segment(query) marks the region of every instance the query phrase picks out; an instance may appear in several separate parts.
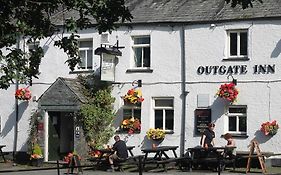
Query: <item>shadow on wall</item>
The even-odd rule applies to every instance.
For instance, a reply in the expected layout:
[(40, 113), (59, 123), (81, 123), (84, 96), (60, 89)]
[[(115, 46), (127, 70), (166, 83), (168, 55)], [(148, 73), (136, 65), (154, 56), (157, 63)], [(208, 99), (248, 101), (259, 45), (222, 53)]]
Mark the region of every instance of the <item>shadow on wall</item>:
[(257, 130), (254, 135), (255, 135), (255, 136), (254, 140), (255, 138), (258, 142), (259, 143), (265, 143), (273, 137), (271, 136), (267, 136), (263, 134), (265, 133), (261, 132), (263, 131)]
[[(13, 127), (14, 129), (16, 122), (15, 124), (16, 120), (16, 112), (15, 107), (14, 105), (14, 110), (8, 117), (7, 121), (6, 121), (2, 131), (3, 138), (4, 137), (12, 130)], [(25, 110), (27, 109), (28, 105), (28, 101), (22, 101), (24, 102), (20, 102), (18, 107), (19, 111), (18, 117), (18, 121), (20, 121), (22, 117)]]
[(280, 55), (281, 51), (281, 38), (277, 43), (275, 48), (274, 49), (271, 54), (271, 58), (276, 58)]
[(226, 107), (230, 105), (229, 101), (226, 100), (219, 97), (217, 97), (214, 101), (212, 105), (211, 104), (212, 114), (212, 121), (214, 122), (220, 118), (220, 117), (226, 113)]

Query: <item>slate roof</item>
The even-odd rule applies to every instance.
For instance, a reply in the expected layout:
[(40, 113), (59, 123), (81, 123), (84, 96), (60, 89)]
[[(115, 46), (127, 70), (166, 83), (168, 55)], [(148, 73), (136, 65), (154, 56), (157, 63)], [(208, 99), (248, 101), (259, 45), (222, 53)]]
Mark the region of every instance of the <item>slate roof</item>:
[[(281, 0), (263, 0), (262, 4), (255, 0), (253, 3), (254, 7), (252, 9), (251, 7), (243, 10), (241, 6), (239, 6), (232, 8), (230, 4), (226, 4), (224, 0), (125, 0), (126, 4), (130, 10), (133, 17), (131, 24), (146, 23), (205, 23), (215, 21), (243, 20), (248, 19), (270, 18), (274, 18), (281, 19)], [(58, 25), (62, 24), (62, 14), (61, 12), (54, 16), (53, 15), (53, 20), (55, 20)], [(64, 15), (67, 17), (74, 17), (78, 14), (73, 11), (69, 12), (69, 11)]]
[(42, 109), (55, 110), (75, 110), (79, 109), (80, 105), (86, 102), (87, 102), (87, 100), (85, 96), (78, 90), (82, 88), (81, 84), (76, 80), (78, 79), (65, 78), (59, 77), (40, 97), (38, 100), (39, 105)]

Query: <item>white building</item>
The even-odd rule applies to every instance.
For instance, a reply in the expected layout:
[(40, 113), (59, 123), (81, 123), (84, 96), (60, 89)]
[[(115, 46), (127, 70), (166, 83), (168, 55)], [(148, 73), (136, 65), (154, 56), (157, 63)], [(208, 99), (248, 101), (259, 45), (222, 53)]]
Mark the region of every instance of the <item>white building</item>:
[[(33, 79), (33, 84), (30, 88), (34, 97), (30, 102), (20, 102), (18, 111), (19, 123), (18, 151), (26, 151), (28, 120), (32, 111), (38, 107), (37, 99), (42, 95), (58, 77), (74, 78), (80, 73), (98, 71), (100, 66), (100, 57), (94, 54), (94, 50), (107, 40), (112, 45), (119, 41), (119, 46), (124, 46), (124, 49), (120, 49), (122, 56), (118, 56), (118, 61), (115, 68), (115, 80), (113, 94), (116, 98), (115, 107), (117, 113), (115, 125), (117, 129), (124, 116), (134, 115), (141, 118), (141, 132), (130, 136), (126, 133), (121, 134), (122, 138), (127, 138), (127, 145), (135, 145), (134, 153), (141, 154), (140, 147), (146, 145), (145, 132), (150, 128), (162, 127), (169, 132), (161, 145), (179, 145), (178, 153), (183, 153), (186, 148), (197, 146), (200, 140), (200, 134), (196, 132), (200, 116), (215, 123), (216, 145), (225, 145), (226, 141), (221, 136), (230, 131), (235, 137), (238, 151), (249, 151), (248, 145), (254, 137), (259, 143), (262, 151), (281, 153), (278, 141), (281, 137), (280, 132), (273, 136), (266, 136), (259, 130), (263, 122), (275, 120), (281, 122), (280, 94), (281, 80), (281, 60), (281, 2), (274, 0), (269, 0), (261, 4), (254, 4), (254, 8), (242, 10), (241, 7), (231, 8), (229, 4), (225, 5), (219, 0), (197, 1), (198, 0), (184, 1), (133, 1), (127, 2), (135, 19), (129, 24), (123, 25), (118, 29), (110, 34), (99, 35), (97, 31), (93, 29), (80, 32), (81, 44), (81, 52), (87, 52), (87, 61), (82, 63), (86, 64), (72, 73), (64, 63), (67, 58), (64, 52), (53, 46), (53, 40), (40, 40), (40, 45), (45, 46), (45, 55), (40, 68), (41, 73), (38, 79)], [(3, 151), (12, 152), (14, 143), (14, 131), (16, 111), (14, 96), (15, 86), (11, 85), (8, 90), (0, 90), (0, 99), (1, 135), (0, 144), (8, 145)], [(125, 105), (122, 98), (132, 86), (133, 80), (142, 80), (142, 91), (144, 99), (140, 108), (131, 108)], [(232, 104), (216, 96), (217, 91), (221, 84), (228, 83), (237, 78), (237, 88), (239, 92), (237, 101)], [(65, 108), (50, 108), (45, 108), (44, 123), (44, 130), (45, 156), (50, 152), (47, 129), (52, 126), (48, 118), (53, 115), (58, 116), (63, 120), (64, 116), (70, 111)], [(61, 146), (65, 139), (59, 141)]]

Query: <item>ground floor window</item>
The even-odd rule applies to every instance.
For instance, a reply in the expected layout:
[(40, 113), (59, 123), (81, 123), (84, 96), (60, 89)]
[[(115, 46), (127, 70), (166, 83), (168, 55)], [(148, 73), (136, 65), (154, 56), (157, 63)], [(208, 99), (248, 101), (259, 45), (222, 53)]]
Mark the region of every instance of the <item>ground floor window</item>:
[(172, 98), (154, 98), (154, 119), (154, 127), (162, 129), (166, 131), (173, 131), (174, 129), (174, 99)]
[(247, 106), (245, 105), (231, 105), (230, 107), (229, 105), (228, 113), (227, 117), (228, 121), (227, 129), (229, 133), (240, 134), (246, 134), (247, 130)]
[(141, 105), (139, 104), (135, 104), (137, 105), (125, 105), (123, 108), (123, 118), (121, 126), (122, 131), (126, 132), (135, 133), (140, 133), (141, 127)]

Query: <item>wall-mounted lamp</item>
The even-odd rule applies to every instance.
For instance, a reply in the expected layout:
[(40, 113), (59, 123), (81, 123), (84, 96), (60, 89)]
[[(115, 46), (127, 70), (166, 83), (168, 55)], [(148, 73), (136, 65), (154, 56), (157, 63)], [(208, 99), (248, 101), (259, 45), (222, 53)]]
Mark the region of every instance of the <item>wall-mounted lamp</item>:
[(232, 74), (229, 74), (227, 77), (228, 80), (230, 76), (232, 79), (232, 83), (235, 85), (237, 85), (237, 79), (234, 78)]

